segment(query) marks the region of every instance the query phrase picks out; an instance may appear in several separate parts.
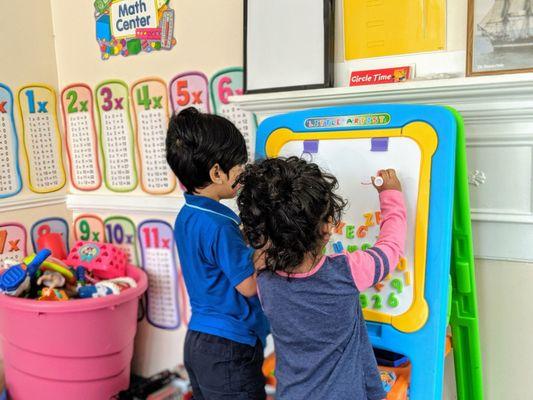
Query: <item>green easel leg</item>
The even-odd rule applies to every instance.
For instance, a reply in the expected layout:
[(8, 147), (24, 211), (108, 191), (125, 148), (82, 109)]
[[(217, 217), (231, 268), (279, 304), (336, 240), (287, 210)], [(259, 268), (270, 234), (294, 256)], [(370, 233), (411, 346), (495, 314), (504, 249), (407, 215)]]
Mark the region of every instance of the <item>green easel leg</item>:
[(464, 128), (461, 116), (455, 110), (450, 109), (455, 115), (457, 122), (457, 144), (453, 222), (451, 265), (452, 300), (450, 326), (451, 325), (455, 369), (457, 388), (457, 399), (462, 400), (483, 400), (482, 362), (479, 336), (478, 317), (473, 249), (468, 184), (468, 177)]

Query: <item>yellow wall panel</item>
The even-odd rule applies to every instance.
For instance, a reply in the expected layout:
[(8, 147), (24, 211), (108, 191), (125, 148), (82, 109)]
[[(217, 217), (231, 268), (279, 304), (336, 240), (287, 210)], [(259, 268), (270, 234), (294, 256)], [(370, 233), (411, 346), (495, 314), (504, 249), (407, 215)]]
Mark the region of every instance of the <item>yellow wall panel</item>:
[(446, 0), (344, 0), (344, 18), (345, 56), (346, 60), (439, 50), (445, 49), (446, 21)]

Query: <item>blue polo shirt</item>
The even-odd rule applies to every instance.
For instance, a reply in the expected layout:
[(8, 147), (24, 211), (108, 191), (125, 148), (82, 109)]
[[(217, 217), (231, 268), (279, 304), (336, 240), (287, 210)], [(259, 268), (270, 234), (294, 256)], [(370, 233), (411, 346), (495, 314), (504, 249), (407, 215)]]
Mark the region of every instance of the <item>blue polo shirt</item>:
[(239, 229), (240, 219), (232, 210), (217, 201), (201, 196), (185, 194), (186, 203), (177, 216), (174, 231), (183, 275), (189, 296), (192, 312), (188, 329), (218, 336), (252, 346), (260, 339), (264, 346), (269, 327), (257, 296), (248, 298), (240, 294), (235, 287), (254, 273), (253, 260), (253, 250), (247, 246)]

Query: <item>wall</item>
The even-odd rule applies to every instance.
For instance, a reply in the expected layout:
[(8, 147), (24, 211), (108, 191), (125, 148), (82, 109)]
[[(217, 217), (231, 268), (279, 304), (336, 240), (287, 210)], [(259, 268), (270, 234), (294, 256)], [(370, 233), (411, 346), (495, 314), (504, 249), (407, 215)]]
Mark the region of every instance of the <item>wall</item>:
[[(93, 85), (104, 79), (118, 77), (130, 83), (137, 78), (154, 75), (167, 80), (181, 71), (198, 69), (209, 75), (222, 67), (242, 64), (242, 0), (173, 0), (173, 8), (177, 11), (176, 30), (177, 45), (172, 51), (126, 58), (118, 57), (105, 62), (101, 61), (94, 36), (93, 6), (91, 1), (39, 0), (26, 0), (24, 8), (17, 2), (1, 0), (0, 26), (3, 32), (20, 32), (20, 21), (24, 21), (24, 35), (12, 35), (4, 44), (5, 54), (16, 55), (0, 64), (0, 81), (15, 89), (28, 81), (42, 81), (59, 88), (71, 83), (80, 81)], [(527, 298), (528, 284), (533, 278), (531, 264), (500, 261), (478, 260), (476, 269), (477, 275), (486, 398), (490, 400), (529, 398), (529, 360), (533, 358), (533, 341), (527, 339), (523, 333), (533, 330), (533, 319)], [(342, 61), (342, 50), (337, 49), (337, 61), (338, 83), (347, 78), (349, 68), (415, 62), (422, 65), (439, 64), (446, 59), (454, 66), (464, 65), (466, 9), (466, 0), (448, 0), (448, 48), (452, 52), (437, 54), (438, 61), (425, 55), (419, 55), (360, 61), (346, 65)], [(171, 367), (179, 357), (184, 329), (174, 332), (155, 330), (143, 323), (139, 338), (141, 347), (153, 343), (135, 360), (136, 368), (150, 374), (155, 361)], [(0, 221), (20, 220), (31, 224), (31, 218), (65, 213), (62, 205), (33, 208), (31, 214), (26, 211), (0, 209)], [(452, 373), (447, 375), (446, 398), (454, 399)], [(135, 221), (157, 215), (136, 213), (134, 217)], [(22, 195), (31, 199), (36, 197), (25, 189)], [(337, 0), (337, 16), (341, 15), (341, 1)], [(158, 217), (172, 221), (172, 215), (168, 213)], [(43, 196), (47, 199), (57, 199), (57, 194)], [(179, 190), (171, 196), (178, 203)], [(338, 44), (342, 37), (340, 28), (337, 32)], [(342, 19), (338, 19), (338, 27), (342, 26)], [(100, 194), (109, 194), (103, 188)], [(446, 371), (453, 371), (450, 364)], [(23, 186), (27, 187), (26, 176)]]
[[(201, 1), (189, 0), (173, 0), (171, 4), (176, 13), (175, 30), (176, 45), (172, 50), (134, 56), (126, 58), (120, 56), (114, 57), (104, 62), (100, 58), (99, 50), (95, 38), (95, 28), (92, 2), (78, 2), (59, 0), (52, 0), (51, 4), (58, 65), (58, 79), (59, 87), (78, 82), (83, 82), (93, 87), (102, 80), (112, 78), (120, 78), (129, 84), (142, 77), (154, 76), (162, 78), (168, 83), (172, 77), (179, 73), (192, 70), (202, 71), (209, 77), (216, 71), (226, 67), (242, 65), (242, 0), (205, 0)], [(134, 370), (145, 375), (151, 375), (163, 368), (173, 368), (182, 358), (182, 347), (185, 330), (183, 326), (175, 331), (156, 329), (144, 321), (140, 324), (137, 339), (137, 350), (134, 362)], [(147, 196), (138, 187), (134, 192), (121, 196), (110, 192), (103, 187), (90, 195), (109, 195), (109, 202), (118, 206), (114, 211), (107, 210), (98, 214), (104, 217), (113, 214), (128, 215), (136, 224), (147, 218), (159, 218), (173, 224), (181, 192), (178, 187), (172, 194), (158, 198), (176, 199), (176, 211), (149, 213), (138, 210), (124, 211), (118, 204), (126, 197)], [(87, 210), (73, 209), (75, 216), (83, 212), (91, 212), (90, 206)], [(71, 193), (80, 193), (74, 189), (70, 188)]]

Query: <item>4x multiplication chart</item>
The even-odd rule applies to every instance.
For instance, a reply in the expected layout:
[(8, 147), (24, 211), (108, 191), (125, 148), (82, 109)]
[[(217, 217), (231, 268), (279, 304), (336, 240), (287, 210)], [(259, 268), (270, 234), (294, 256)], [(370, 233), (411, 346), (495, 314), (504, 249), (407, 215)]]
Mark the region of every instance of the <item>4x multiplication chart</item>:
[(169, 119), (168, 106), (168, 96), (165, 82), (156, 78), (149, 78), (136, 82), (131, 89), (131, 95), (135, 118), (137, 144), (140, 158), (141, 186), (144, 191), (151, 194), (165, 194), (173, 191), (176, 185), (176, 178), (166, 162), (165, 142)]

